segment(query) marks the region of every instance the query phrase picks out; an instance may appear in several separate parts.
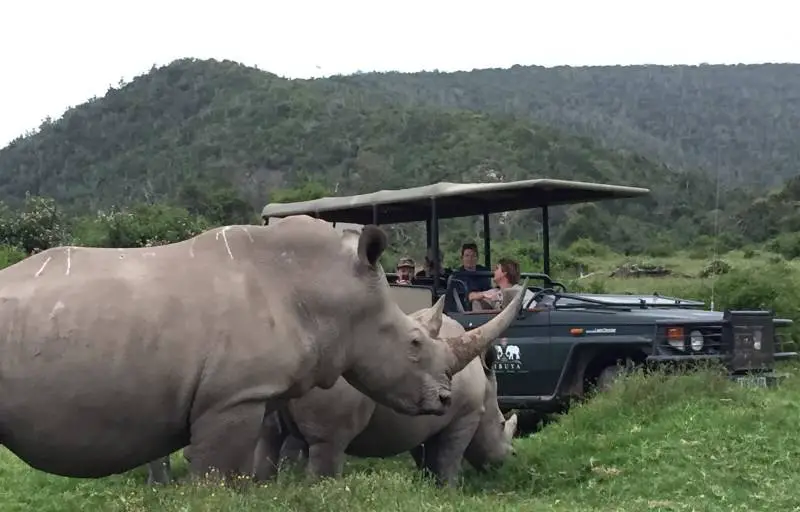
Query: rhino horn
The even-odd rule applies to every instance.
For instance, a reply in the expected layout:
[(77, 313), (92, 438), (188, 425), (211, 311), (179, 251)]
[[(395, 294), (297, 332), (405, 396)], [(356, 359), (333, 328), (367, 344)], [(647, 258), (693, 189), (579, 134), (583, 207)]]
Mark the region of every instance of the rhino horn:
[(437, 338), (442, 325), (442, 317), (443, 313), (445, 296), (443, 294), (432, 307), (420, 310), (416, 315), (419, 321), (431, 337)]
[(522, 285), (523, 292), (517, 293), (513, 300), (493, 319), (477, 328), (468, 331), (459, 337), (449, 338), (446, 341), (452, 352), (453, 358), (450, 370), (452, 374), (458, 373), (471, 361), (478, 356), (513, 323), (520, 309), (528, 282), (528, 277)]
[(504, 433), (505, 439), (510, 443), (513, 437), (516, 432), (518, 422), (518, 418), (516, 412), (505, 422), (504, 429)]

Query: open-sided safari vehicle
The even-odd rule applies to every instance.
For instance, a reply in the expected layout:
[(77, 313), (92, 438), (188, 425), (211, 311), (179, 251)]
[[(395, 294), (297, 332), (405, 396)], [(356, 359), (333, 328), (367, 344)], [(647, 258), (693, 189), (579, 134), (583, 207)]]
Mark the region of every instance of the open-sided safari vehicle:
[[(680, 363), (717, 360), (726, 366), (731, 377), (747, 385), (766, 386), (776, 381), (775, 360), (795, 357), (797, 353), (784, 351), (775, 327), (789, 325), (792, 320), (776, 319), (771, 311), (707, 311), (702, 302), (660, 296), (570, 293), (564, 285), (550, 278), (549, 206), (634, 197), (649, 193), (649, 189), (549, 179), (536, 179), (501, 183), (463, 184), (443, 182), (425, 186), (344, 197), (328, 197), (304, 202), (267, 204), (261, 213), (265, 224), (272, 218), (304, 213), (333, 223), (382, 224), (426, 221), (427, 241), (436, 262), (439, 255), (439, 219), (482, 215), (484, 224), (484, 256), (486, 268), (492, 269), (489, 213), (542, 207), (543, 233), (543, 274), (522, 273), (530, 278), (535, 298), (523, 306), (516, 321), (495, 344), (499, 402), (503, 409), (515, 408), (545, 412), (561, 409), (571, 397), (580, 397), (593, 386), (604, 388), (625, 365)], [(442, 294), (446, 294), (445, 312), (469, 330), (486, 322), (499, 311), (470, 311), (464, 293), (466, 286), (456, 273), (443, 278), (436, 268), (432, 278), (417, 278), (412, 285), (397, 285), (392, 274), (388, 276), (397, 301), (407, 313), (430, 305)]]

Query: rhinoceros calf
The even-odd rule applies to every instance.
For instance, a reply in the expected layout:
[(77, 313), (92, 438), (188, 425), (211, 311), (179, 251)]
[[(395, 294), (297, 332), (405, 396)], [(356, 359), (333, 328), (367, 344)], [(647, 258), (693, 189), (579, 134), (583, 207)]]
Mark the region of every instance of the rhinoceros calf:
[[(388, 457), (411, 451), (420, 469), (425, 469), (435, 476), (439, 484), (455, 485), (463, 457), (479, 471), (500, 463), (512, 452), (511, 440), (516, 430), (517, 418), (515, 414), (506, 422), (497, 403), (497, 385), (494, 373), (491, 368), (496, 352), (491, 348), (482, 357), (476, 357), (453, 379), (451, 408), (442, 416), (408, 416), (376, 403), (340, 378), (331, 389), (313, 389), (302, 397), (288, 401), (284, 425), (290, 423), (302, 439), (286, 433), (275, 415), (264, 422), (262, 435), (272, 443), (286, 441), (283, 452), (291, 458), (307, 459), (306, 472), (313, 477), (341, 475), (346, 454), (361, 457)], [(256, 469), (257, 479), (267, 479), (275, 476), (275, 460), (257, 455), (257, 460), (261, 465)], [(463, 327), (453, 319), (443, 315), (441, 326), (443, 336), (458, 336), (464, 333)], [(415, 319), (428, 314), (424, 310), (410, 315)], [(433, 325), (429, 335), (437, 336), (438, 326)], [(297, 453), (298, 448), (304, 452), (304, 457)], [(294, 449), (286, 449), (290, 443)]]
[(388, 242), (383, 230), (367, 225), (360, 234), (336, 232), (328, 222), (296, 215), (267, 226), (230, 226), (212, 229), (186, 241), (152, 248), (119, 249), (68, 247), (52, 248), (0, 270), (0, 442), (29, 465), (45, 472), (70, 477), (95, 478), (125, 472), (188, 446), (192, 449), (191, 473), (198, 476), (215, 470), (227, 476), (252, 473), (253, 451), (265, 413), (314, 387), (330, 388), (340, 376), (374, 399), (407, 414), (442, 414), (449, 409), (451, 378), (513, 321), (513, 310), (471, 335), (437, 341), (409, 319), (392, 300), (379, 259)]

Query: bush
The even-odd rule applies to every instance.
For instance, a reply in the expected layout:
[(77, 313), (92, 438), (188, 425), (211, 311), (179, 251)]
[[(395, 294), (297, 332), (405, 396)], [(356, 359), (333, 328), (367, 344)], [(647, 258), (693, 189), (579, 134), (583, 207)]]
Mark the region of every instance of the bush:
[(555, 278), (564, 274), (576, 274), (583, 270), (587, 270), (588, 266), (578, 258), (566, 251), (551, 255), (551, 277)]
[(82, 245), (120, 248), (125, 247), (145, 247), (182, 241), (200, 233), (209, 227), (208, 223), (201, 217), (194, 216), (182, 208), (163, 205), (138, 205), (127, 211), (113, 210), (108, 213), (99, 214), (96, 218), (82, 219), (76, 226), (74, 239), (76, 244)]
[(25, 200), (24, 207), (19, 211), (13, 212), (4, 207), (0, 213), (0, 243), (6, 245), (20, 248), (26, 254), (30, 254), (34, 249), (43, 250), (60, 245), (67, 237), (67, 231), (63, 221), (61, 213), (53, 199), (28, 195)]
[(661, 258), (666, 257), (673, 255), (675, 251), (673, 245), (667, 242), (658, 241), (648, 245), (645, 251), (646, 255), (653, 257)]
[(800, 233), (793, 232), (791, 233), (783, 233), (772, 239), (766, 243), (766, 248), (770, 251), (780, 255), (789, 260), (800, 257)]
[(699, 277), (706, 278), (715, 275), (725, 274), (731, 271), (732, 268), (730, 264), (723, 260), (717, 259), (709, 262), (701, 272)]
[(521, 272), (542, 272), (543, 270), (541, 263), (541, 249), (532, 243), (515, 240), (504, 240), (498, 243), (492, 245), (492, 261), (496, 263), (500, 258), (505, 257), (513, 259), (519, 263)]
[(581, 238), (573, 242), (566, 251), (575, 257), (608, 257), (613, 252), (605, 245), (599, 243), (587, 238)]
[(7, 245), (0, 245), (0, 269), (10, 266), (26, 258), (27, 254), (18, 247)]
[(760, 255), (759, 251), (756, 250), (751, 247), (747, 247), (743, 252), (743, 258), (746, 259), (752, 259)]

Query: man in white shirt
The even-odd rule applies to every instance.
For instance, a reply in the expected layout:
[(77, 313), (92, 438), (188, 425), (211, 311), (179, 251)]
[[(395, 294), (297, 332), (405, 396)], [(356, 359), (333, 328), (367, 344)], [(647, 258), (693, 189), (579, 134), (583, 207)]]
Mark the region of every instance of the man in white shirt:
[[(502, 305), (511, 301), (503, 301), (503, 291), (507, 290), (522, 291), (521, 285), (519, 284), (520, 276), (519, 264), (515, 261), (509, 258), (504, 258), (499, 260), (495, 268), (493, 277), (495, 282), (498, 287), (475, 294), (470, 295), (473, 300), (473, 310), (486, 309), (485, 305), (492, 309), (502, 309)], [(528, 289), (524, 289), (525, 295), (523, 299), (523, 305), (530, 309), (536, 306), (536, 302), (528, 303), (534, 297), (534, 293)]]

